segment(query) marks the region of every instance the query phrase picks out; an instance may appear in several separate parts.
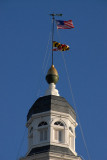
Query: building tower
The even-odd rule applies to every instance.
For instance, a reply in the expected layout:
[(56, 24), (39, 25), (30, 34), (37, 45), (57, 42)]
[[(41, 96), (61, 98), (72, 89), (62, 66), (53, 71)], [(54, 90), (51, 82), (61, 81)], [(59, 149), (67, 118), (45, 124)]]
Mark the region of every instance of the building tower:
[(46, 75), (46, 79), (49, 84), (49, 87), (47, 91), (46, 90), (46, 95), (37, 99), (30, 109), (27, 116), (27, 125), (26, 125), (28, 129), (28, 151), (25, 157), (19, 159), (22, 160), (81, 160), (81, 159), (77, 154), (75, 150), (75, 137), (76, 137), (75, 133), (75, 129), (77, 125), (76, 118), (76, 114), (74, 110), (70, 104), (63, 97), (59, 96), (58, 90), (55, 88), (55, 84), (56, 84), (59, 78), (58, 73), (54, 66), (53, 64)]

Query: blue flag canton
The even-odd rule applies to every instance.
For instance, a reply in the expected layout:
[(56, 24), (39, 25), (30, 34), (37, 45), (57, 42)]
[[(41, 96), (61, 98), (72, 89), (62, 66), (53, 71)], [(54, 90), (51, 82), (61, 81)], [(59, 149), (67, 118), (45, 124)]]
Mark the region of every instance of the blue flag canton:
[(58, 20), (57, 21), (57, 25), (64, 25), (64, 21)]

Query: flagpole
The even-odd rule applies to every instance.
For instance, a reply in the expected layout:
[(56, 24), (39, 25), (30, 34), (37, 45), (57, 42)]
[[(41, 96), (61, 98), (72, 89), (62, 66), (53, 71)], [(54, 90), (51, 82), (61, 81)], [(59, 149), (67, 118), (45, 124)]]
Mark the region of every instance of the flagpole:
[(53, 64), (53, 44), (54, 32), (54, 18), (55, 20), (54, 15), (53, 13), (52, 24), (53, 24), (52, 27), (52, 66)]
[(50, 14), (52, 17), (52, 66), (53, 64), (53, 44), (54, 32), (54, 20), (55, 20), (54, 16), (62, 16), (62, 14)]

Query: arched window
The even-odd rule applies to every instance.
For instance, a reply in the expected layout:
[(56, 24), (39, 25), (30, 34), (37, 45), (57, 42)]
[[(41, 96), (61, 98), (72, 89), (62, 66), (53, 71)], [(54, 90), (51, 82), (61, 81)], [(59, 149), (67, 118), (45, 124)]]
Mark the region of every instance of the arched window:
[(48, 126), (47, 122), (43, 121), (41, 122), (40, 122), (38, 126), (39, 134), (39, 139), (42, 143), (42, 141), (46, 141), (47, 139), (47, 130), (48, 132), (47, 124)]
[(64, 126), (64, 124), (62, 122), (58, 121), (53, 124), (55, 125)]
[(38, 127), (40, 127), (48, 124), (46, 123), (48, 122), (42, 121), (43, 122), (39, 123)]
[(60, 121), (56, 121), (54, 124), (54, 140), (59, 143), (63, 143), (64, 141), (64, 124)]

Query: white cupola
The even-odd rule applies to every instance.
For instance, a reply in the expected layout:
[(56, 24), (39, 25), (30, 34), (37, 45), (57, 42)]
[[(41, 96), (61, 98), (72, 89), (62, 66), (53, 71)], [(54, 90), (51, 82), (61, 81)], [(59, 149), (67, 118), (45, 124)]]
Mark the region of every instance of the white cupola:
[(75, 148), (75, 137), (76, 139), (75, 129), (77, 125), (76, 118), (76, 114), (73, 108), (63, 97), (59, 96), (58, 90), (56, 88), (55, 90), (55, 85), (57, 82), (59, 78), (57, 71), (53, 65), (52, 65), (47, 74), (46, 79), (49, 84), (49, 88), (46, 92), (46, 95), (37, 99), (30, 109), (27, 116), (27, 123), (26, 125), (28, 129), (28, 151), (25, 157), (20, 159), (21, 160), (62, 160), (62, 156), (65, 160), (81, 160), (81, 159), (77, 154)]
[(27, 154), (29, 155), (35, 150), (38, 148), (52, 145), (58, 147), (59, 149), (64, 148), (76, 156), (77, 154), (75, 150), (75, 129), (77, 125), (76, 120), (76, 115), (73, 108), (72, 108), (64, 98), (59, 96), (49, 95), (50, 96), (45, 96), (38, 99), (33, 105), (29, 111), (27, 117), (28, 137), (28, 152)]

